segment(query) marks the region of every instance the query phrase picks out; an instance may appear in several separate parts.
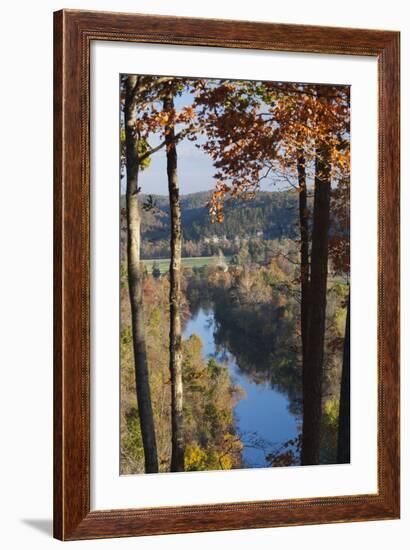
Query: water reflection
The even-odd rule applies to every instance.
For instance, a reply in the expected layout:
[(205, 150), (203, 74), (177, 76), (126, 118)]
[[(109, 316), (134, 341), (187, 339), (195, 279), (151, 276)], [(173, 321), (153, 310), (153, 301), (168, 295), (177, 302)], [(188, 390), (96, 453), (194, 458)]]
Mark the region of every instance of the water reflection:
[[(265, 349), (256, 354), (254, 346), (250, 347), (249, 343), (239, 337), (231, 336), (234, 332), (218, 320), (216, 311), (210, 302), (197, 308), (185, 325), (183, 336), (186, 340), (193, 334), (199, 335), (203, 343), (203, 353), (205, 358), (213, 357), (227, 365), (234, 381), (243, 388), (245, 395), (235, 407), (237, 430), (244, 444), (243, 467), (265, 467), (270, 465), (266, 458), (268, 454), (276, 451), (287, 441), (296, 437), (299, 432), (300, 414), (300, 391), (297, 381), (300, 377), (294, 377), (293, 384), (289, 384), (292, 378), (292, 370), (282, 369), (279, 364), (275, 367), (273, 350)], [(285, 371), (287, 372), (287, 382), (282, 378)]]

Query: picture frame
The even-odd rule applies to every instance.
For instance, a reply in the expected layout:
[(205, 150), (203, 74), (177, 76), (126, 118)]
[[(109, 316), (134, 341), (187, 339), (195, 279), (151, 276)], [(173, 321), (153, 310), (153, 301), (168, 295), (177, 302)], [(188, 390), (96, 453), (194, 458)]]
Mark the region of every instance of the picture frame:
[[(400, 502), (399, 405), (399, 186), (400, 169), (399, 152), (399, 50), (400, 36), (398, 32), (237, 21), (196, 19), (132, 14), (64, 10), (54, 13), (54, 536), (61, 540), (73, 540), (144, 535), (376, 520), (399, 518)], [(378, 343), (377, 493), (228, 503), (121, 509), (91, 510), (90, 503), (90, 409), (90, 133), (90, 46), (95, 40), (102, 41), (215, 47), (271, 51), (369, 56), (378, 60)]]

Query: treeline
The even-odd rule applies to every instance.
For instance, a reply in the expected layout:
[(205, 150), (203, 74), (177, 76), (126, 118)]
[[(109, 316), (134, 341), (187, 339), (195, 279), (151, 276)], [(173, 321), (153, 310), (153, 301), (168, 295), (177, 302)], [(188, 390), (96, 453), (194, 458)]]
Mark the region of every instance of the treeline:
[[(200, 192), (181, 196), (182, 257), (214, 256), (221, 250), (227, 256), (232, 256), (238, 253), (241, 248), (248, 247), (253, 257), (259, 256), (261, 262), (272, 256), (269, 250), (273, 248), (278, 240), (297, 239), (299, 235), (299, 195), (297, 191), (260, 192), (253, 200), (234, 201), (229, 198), (226, 203), (227, 210), (223, 221), (219, 223), (211, 223), (207, 207), (212, 192)], [(141, 205), (152, 204), (156, 206), (147, 209), (141, 208), (141, 257), (145, 259), (154, 259), (169, 258), (170, 250), (169, 240), (170, 222), (168, 197), (160, 195), (140, 195)], [(349, 229), (341, 228), (336, 212), (331, 215), (329, 232), (337, 236), (342, 230), (347, 232), (345, 238), (349, 238)], [(126, 233), (126, 208), (122, 206), (121, 224), (122, 232)], [(308, 208), (313, 208), (312, 198), (307, 198)], [(123, 256), (125, 258), (125, 238), (122, 242)], [(123, 197), (121, 201), (123, 206), (125, 202)], [(311, 228), (311, 219), (308, 224)]]
[[(297, 191), (260, 192), (253, 200), (227, 201), (227, 209), (224, 221), (216, 224), (211, 222), (207, 206), (211, 197), (211, 192), (201, 192), (180, 196), (183, 242), (183, 256), (209, 256), (215, 254), (220, 249), (227, 255), (232, 255), (237, 251), (241, 241), (250, 239), (267, 240), (286, 238), (297, 239), (298, 201)], [(141, 205), (148, 204), (155, 206), (146, 210), (142, 207), (141, 218), (141, 257), (148, 259), (169, 257), (169, 241), (170, 223), (169, 198), (161, 195), (140, 195)], [(123, 206), (121, 224), (124, 231), (126, 226), (126, 210)]]

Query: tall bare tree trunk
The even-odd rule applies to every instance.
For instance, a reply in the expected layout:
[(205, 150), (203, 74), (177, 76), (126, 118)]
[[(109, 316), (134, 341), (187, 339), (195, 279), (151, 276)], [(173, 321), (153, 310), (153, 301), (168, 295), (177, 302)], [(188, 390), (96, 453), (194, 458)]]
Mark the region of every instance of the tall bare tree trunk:
[(307, 352), (306, 358), (305, 371), (303, 378), (303, 425), (301, 461), (303, 465), (311, 465), (319, 463), (322, 408), (322, 385), (327, 292), (328, 258), (328, 246), (330, 211), (331, 173), (330, 153), (328, 145), (323, 145), (318, 148), (316, 155), (314, 203), (311, 260), (311, 271), (309, 297), (309, 314)]
[[(184, 445), (183, 422), (183, 393), (182, 370), (182, 340), (180, 310), (181, 300), (181, 253), (182, 243), (181, 216), (179, 196), (179, 188), (177, 176), (177, 156), (174, 124), (170, 123), (166, 129), (166, 136), (167, 172), (170, 204), (171, 234), (170, 246), (171, 250), (170, 275), (170, 358), (171, 393), (172, 438), (171, 471), (184, 471)], [(170, 91), (165, 98), (163, 104), (165, 112), (172, 113), (174, 109), (173, 95)]]
[(339, 418), (338, 445), (337, 460), (339, 464), (350, 462), (350, 297), (349, 295), (347, 310), (345, 334), (344, 342), (340, 397)]
[(299, 191), (299, 216), (300, 238), (300, 259), (301, 265), (300, 269), (301, 289), (301, 327), (302, 349), (302, 355), (303, 373), (305, 373), (305, 367), (307, 355), (308, 332), (309, 312), (309, 216), (307, 204), (306, 170), (305, 165), (305, 158), (302, 151), (299, 151), (297, 158), (297, 167)]
[(144, 451), (146, 473), (158, 472), (158, 463), (155, 430), (151, 398), (146, 348), (142, 282), (143, 276), (140, 263), (140, 228), (141, 224), (138, 195), (139, 191), (138, 182), (139, 169), (138, 148), (138, 139), (135, 135), (135, 89), (137, 82), (137, 76), (128, 76), (126, 82), (125, 116), (127, 189), (126, 194), (127, 228), (127, 252), (128, 280), (131, 310), (134, 360), (138, 408)]

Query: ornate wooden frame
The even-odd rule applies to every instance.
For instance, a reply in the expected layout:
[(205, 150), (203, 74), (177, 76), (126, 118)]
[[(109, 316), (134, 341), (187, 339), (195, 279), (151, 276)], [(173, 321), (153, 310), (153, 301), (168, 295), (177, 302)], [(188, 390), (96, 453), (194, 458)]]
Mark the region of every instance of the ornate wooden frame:
[[(64, 10), (54, 14), (54, 311), (54, 536), (66, 540), (265, 527), (399, 518), (399, 485), (399, 131), (399, 32), (217, 20), (210, 20), (113, 13)], [(89, 100), (89, 54), (91, 40), (100, 40), (188, 45), (374, 56), (378, 59), (379, 103), (378, 236), (379, 276), (378, 287), (378, 494), (209, 505), (97, 511), (90, 511), (89, 484), (90, 454), (89, 447), (90, 401), (89, 380), (89, 253)]]

